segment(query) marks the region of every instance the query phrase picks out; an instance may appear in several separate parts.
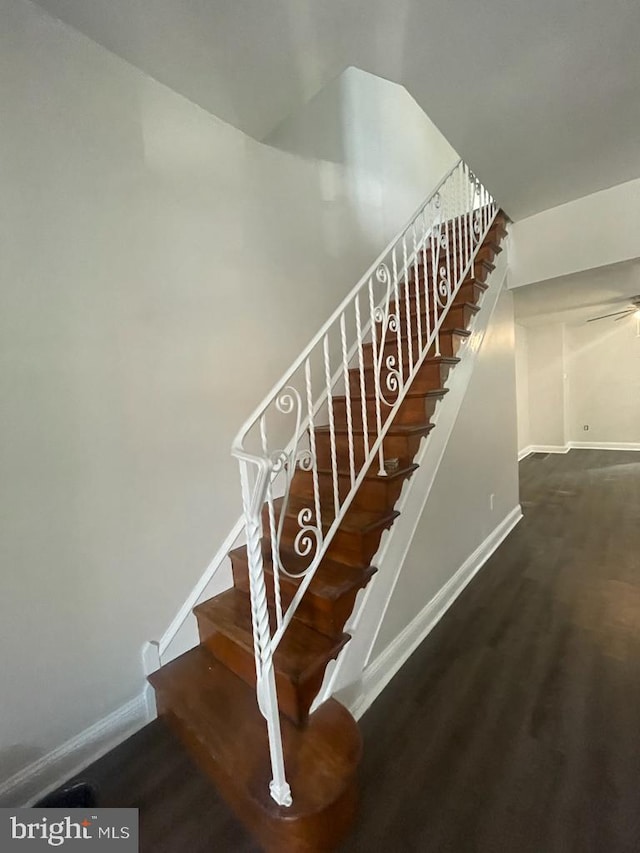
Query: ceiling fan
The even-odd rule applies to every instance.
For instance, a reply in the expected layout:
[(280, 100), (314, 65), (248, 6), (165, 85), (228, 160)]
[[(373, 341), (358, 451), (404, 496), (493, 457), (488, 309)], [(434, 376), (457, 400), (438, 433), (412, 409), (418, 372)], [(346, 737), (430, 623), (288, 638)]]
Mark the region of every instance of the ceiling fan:
[(640, 295), (631, 298), (629, 305), (625, 310), (603, 315), (589, 319), (587, 322), (592, 322), (603, 319), (615, 317), (614, 323), (625, 318), (627, 316), (634, 315), (640, 322)]

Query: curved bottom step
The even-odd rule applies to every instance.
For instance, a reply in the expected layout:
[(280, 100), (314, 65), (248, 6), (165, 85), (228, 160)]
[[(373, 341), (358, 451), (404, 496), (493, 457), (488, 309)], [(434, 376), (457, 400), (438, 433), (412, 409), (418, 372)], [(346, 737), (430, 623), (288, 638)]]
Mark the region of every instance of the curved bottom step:
[(281, 715), (285, 767), (293, 798), (292, 807), (279, 807), (269, 795), (270, 767), (266, 724), (257, 707), (255, 692), (210, 655), (204, 647), (198, 646), (157, 671), (149, 679), (156, 691), (159, 711), (192, 755), (213, 781), (226, 802), (267, 851), (309, 853), (334, 849), (346, 835), (354, 819), (357, 799), (356, 772), (362, 749), (360, 733), (353, 717), (336, 700), (329, 700), (310, 716), (306, 726), (301, 730)]

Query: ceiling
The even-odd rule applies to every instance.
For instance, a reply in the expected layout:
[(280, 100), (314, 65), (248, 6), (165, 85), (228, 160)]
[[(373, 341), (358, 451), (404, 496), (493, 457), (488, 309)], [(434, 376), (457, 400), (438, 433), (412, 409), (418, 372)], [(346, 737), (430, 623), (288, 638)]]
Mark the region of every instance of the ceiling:
[[(634, 260), (582, 272), (518, 288), (513, 290), (516, 322), (525, 326), (533, 326), (560, 323), (578, 325), (586, 322), (591, 318), (612, 312), (626, 310), (631, 297), (640, 295), (640, 260)], [(598, 321), (604, 327), (615, 320), (611, 319)]]
[(640, 175), (640, 49), (640, 4), (635, 0), (538, 0), (534, 2), (449, 0), (445, 3), (425, 0), (213, 0), (37, 0), (41, 6), (127, 60), (221, 118), (260, 139), (349, 64), (403, 84), (482, 179), (514, 220)]

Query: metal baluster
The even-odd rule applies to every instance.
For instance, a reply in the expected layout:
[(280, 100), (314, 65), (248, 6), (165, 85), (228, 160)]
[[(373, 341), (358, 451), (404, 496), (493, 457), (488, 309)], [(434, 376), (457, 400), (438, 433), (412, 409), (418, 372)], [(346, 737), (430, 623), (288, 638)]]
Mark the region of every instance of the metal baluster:
[[(440, 260), (439, 256), (441, 220), (436, 229), (432, 224), (431, 245), (432, 275), (433, 322), (433, 327), (436, 333), (435, 340), (435, 355), (440, 358), (440, 339), (438, 322), (439, 316), (439, 311), (437, 291), (437, 284), (439, 272), (439, 264)], [(441, 212), (441, 208), (439, 208), (435, 218), (442, 218)]]
[(268, 786), (272, 797), (280, 806), (292, 806), (292, 799), (290, 787), (286, 779), (282, 743), (271, 641), (271, 635), (261, 545), (261, 513), (267, 479), (270, 475), (270, 466), (266, 460), (260, 460), (262, 464), (253, 493), (251, 489), (247, 460), (240, 458), (240, 476), (247, 542), (250, 594), (257, 682), (256, 688), (259, 708), (266, 721), (273, 778)]
[(423, 349), (423, 331), (422, 329), (423, 321), (421, 309), (420, 288), (419, 275), (419, 242), (416, 237), (416, 225), (419, 218), (415, 218), (412, 227), (413, 251), (413, 256), (414, 260), (413, 269), (414, 285), (417, 323), (418, 343), (418, 358), (422, 357)]
[(342, 350), (342, 362), (345, 387), (346, 417), (348, 436), (349, 463), (351, 488), (353, 488), (356, 479), (355, 468), (354, 445), (352, 416), (351, 403), (346, 336), (344, 311), (340, 316), (340, 326)]
[(408, 375), (411, 376), (413, 369), (413, 344), (412, 333), (411, 310), (408, 276), (408, 258), (406, 242), (406, 231), (402, 238), (403, 254), (403, 271), (404, 285), (405, 311), (407, 323), (407, 347), (409, 362)]
[(309, 436), (311, 459), (314, 502), (317, 529), (322, 531), (321, 501), (319, 483), (319, 479), (317, 457), (316, 436), (314, 420), (314, 411), (312, 391), (312, 383), (311, 368), (309, 358), (305, 359), (305, 378), (307, 405), (307, 410), (309, 426)]
[(462, 168), (458, 168), (457, 173), (457, 181), (458, 185), (457, 198), (457, 208), (458, 210), (457, 221), (459, 256), (459, 273), (461, 279), (466, 267), (464, 257), (463, 234), (463, 211), (464, 189), (463, 179), (464, 177)]
[(355, 313), (359, 369), (359, 377), (363, 431), (364, 456), (365, 460), (368, 458), (369, 452), (368, 420), (365, 375), (361, 321), (360, 306), (360, 295), (356, 293), (355, 300)]
[[(270, 475), (267, 482), (266, 492), (268, 512), (272, 560), (272, 568), (274, 580), (274, 595), (276, 611), (277, 626), (280, 627), (282, 623), (282, 608), (280, 584), (280, 573), (279, 546), (276, 530), (272, 480)], [(269, 458), (268, 444), (267, 440), (265, 415), (263, 414), (260, 419), (259, 423), (263, 454), (265, 459)], [(285, 511), (284, 505), (281, 511)], [(295, 465), (295, 458), (292, 463)]]
[(423, 290), (424, 294), (424, 306), (426, 322), (426, 328), (425, 332), (426, 338), (426, 347), (430, 346), (431, 324), (430, 302), (429, 298), (428, 275), (428, 257), (427, 252), (428, 230), (426, 222), (426, 216), (427, 204), (422, 210), (422, 226), (423, 230), (422, 243)]
[(331, 376), (328, 340), (327, 333), (323, 338), (323, 343), (325, 375), (330, 434), (330, 444), (332, 468), (332, 474), (335, 516), (337, 517), (339, 513), (340, 502), (339, 497), (338, 475), (336, 445), (335, 423), (331, 385)]
[(446, 307), (443, 311), (443, 313), (448, 312), (449, 308), (450, 296), (452, 284), (452, 277), (449, 230), (449, 203), (448, 194), (445, 194), (445, 200), (443, 206), (443, 214), (445, 222), (445, 238), (447, 247), (446, 252), (447, 287), (447, 294)]
[[(380, 378), (378, 366), (378, 350), (376, 336), (375, 308), (374, 303), (372, 279), (370, 278), (368, 284), (369, 297), (370, 319), (372, 334), (372, 347), (374, 370), (373, 368), (375, 391), (375, 398), (377, 437), (381, 435), (382, 430), (381, 421), (381, 401)], [(379, 476), (386, 476), (387, 473), (385, 469), (384, 458), (383, 441), (378, 451), (379, 463)], [(381, 354), (380, 363), (382, 365), (384, 349), (384, 338), (381, 339)]]
[(392, 264), (393, 286), (395, 305), (395, 318), (398, 365), (397, 364), (399, 384), (398, 387), (398, 395), (404, 385), (404, 367), (402, 355), (401, 320), (401, 306), (399, 294), (396, 248), (395, 245), (392, 251)]

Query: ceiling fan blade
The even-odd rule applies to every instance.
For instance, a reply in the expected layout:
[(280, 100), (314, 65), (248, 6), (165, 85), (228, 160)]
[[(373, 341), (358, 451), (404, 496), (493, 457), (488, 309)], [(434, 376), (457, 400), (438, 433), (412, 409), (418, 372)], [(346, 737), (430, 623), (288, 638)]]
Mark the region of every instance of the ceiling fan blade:
[(624, 319), (624, 317), (634, 313), (636, 309), (632, 309), (626, 312), (625, 311), (625, 315), (617, 317), (615, 321), (613, 322), (617, 322), (623, 319)]
[(612, 317), (616, 317), (622, 314), (626, 315), (630, 313), (636, 309), (629, 309), (622, 312), (617, 312), (589, 319), (587, 322), (592, 322), (603, 319)]

